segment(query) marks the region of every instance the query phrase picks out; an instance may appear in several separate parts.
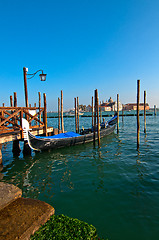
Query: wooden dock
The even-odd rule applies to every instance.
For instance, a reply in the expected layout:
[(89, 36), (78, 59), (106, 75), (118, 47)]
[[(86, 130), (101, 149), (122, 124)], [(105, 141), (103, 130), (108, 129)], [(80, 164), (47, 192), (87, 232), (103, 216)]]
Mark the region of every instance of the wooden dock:
[(3, 144), (7, 142), (13, 141), (13, 153), (18, 153), (18, 151), (20, 151), (19, 145), (19, 141), (24, 141), (22, 126), (22, 119), (23, 117), (28, 120), (31, 133), (35, 135), (44, 135), (46, 136), (55, 134), (57, 131), (51, 127), (47, 127), (47, 115), (46, 108), (40, 107), (28, 107), (30, 108), (24, 107), (0, 107), (0, 165), (2, 162), (2, 152), (1, 154), (2, 144)]

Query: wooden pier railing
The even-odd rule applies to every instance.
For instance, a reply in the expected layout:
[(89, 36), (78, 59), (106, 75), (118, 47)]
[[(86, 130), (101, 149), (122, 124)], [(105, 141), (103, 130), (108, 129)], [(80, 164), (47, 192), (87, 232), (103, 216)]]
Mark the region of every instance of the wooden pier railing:
[[(22, 127), (22, 118), (25, 117), (28, 121), (31, 129), (40, 128), (42, 127), (44, 130), (44, 132), (47, 136), (47, 116), (45, 107), (27, 107), (0, 107), (0, 134), (5, 133), (13, 132), (14, 131), (19, 130), (21, 131), (21, 135), (23, 136)], [(44, 117), (42, 118), (41, 119), (41, 114)]]

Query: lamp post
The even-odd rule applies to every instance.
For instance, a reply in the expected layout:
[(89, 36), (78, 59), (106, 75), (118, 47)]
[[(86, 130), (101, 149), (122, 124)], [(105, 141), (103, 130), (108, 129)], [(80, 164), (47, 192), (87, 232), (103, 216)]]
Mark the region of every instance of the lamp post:
[(24, 79), (24, 83), (25, 97), (25, 103), (26, 107), (29, 107), (28, 98), (28, 94), (27, 85), (27, 76), (31, 76), (29, 77), (28, 78), (29, 79), (30, 79), (34, 77), (38, 72), (41, 72), (41, 74), (39, 74), (40, 79), (41, 81), (45, 81), (46, 79), (46, 75), (48, 74), (44, 74), (43, 71), (44, 70), (39, 70), (32, 74), (28, 74), (27, 71), (28, 73), (28, 68), (23, 67), (25, 68), (23, 68)]

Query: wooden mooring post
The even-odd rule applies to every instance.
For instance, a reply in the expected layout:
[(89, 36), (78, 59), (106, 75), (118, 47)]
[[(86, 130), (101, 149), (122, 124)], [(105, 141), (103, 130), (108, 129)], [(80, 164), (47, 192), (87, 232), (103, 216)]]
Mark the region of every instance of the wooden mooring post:
[(14, 92), (14, 107), (17, 107), (17, 94), (18, 93)]
[(119, 94), (117, 94), (117, 133), (119, 133)]
[(77, 131), (79, 134), (79, 97), (77, 97)]
[[(12, 151), (14, 156), (19, 156), (21, 151), (20, 146), (19, 140), (14, 140), (13, 143), (12, 147)], [(17, 94), (18, 93), (14, 92), (14, 107), (17, 107)], [(16, 116), (14, 119), (15, 123), (18, 123), (17, 119), (16, 121)]]
[(23, 70), (24, 80), (24, 84), (25, 98), (25, 103), (26, 107), (29, 107), (28, 99), (28, 95), (27, 84), (27, 68), (24, 67)]
[(96, 111), (97, 113), (96, 109), (97, 111), (96, 107), (97, 103), (96, 102), (96, 91), (95, 89), (95, 92), (94, 96), (95, 94), (94, 99), (94, 121), (93, 134), (93, 143), (95, 148), (95, 142), (96, 128)]
[(137, 149), (139, 149), (140, 137), (140, 128), (139, 113), (139, 108), (140, 94), (140, 80), (137, 80)]
[(97, 100), (96, 98), (97, 108), (97, 126), (98, 140), (98, 147), (100, 147), (100, 126), (99, 113), (99, 100), (98, 95), (98, 91), (96, 88), (96, 96)]
[(46, 95), (44, 92), (43, 96), (44, 100), (44, 109), (43, 116), (44, 128), (44, 132), (46, 136), (48, 136), (47, 131), (47, 106), (46, 99)]
[(13, 143), (13, 149), (12, 147), (13, 156), (19, 156), (21, 151), (20, 146), (19, 140), (14, 140)]
[(144, 91), (144, 132), (146, 135), (146, 91)]
[(154, 114), (156, 117), (156, 105), (154, 105)]
[(101, 100), (100, 103), (100, 107), (99, 105), (100, 111), (100, 123), (102, 123), (102, 111), (101, 104)]
[(75, 126), (76, 134), (78, 130), (77, 129), (77, 105), (76, 98), (74, 98), (74, 102), (75, 114)]
[(96, 130), (97, 128), (98, 143), (99, 148), (100, 146), (100, 128), (99, 113), (99, 102), (98, 95), (98, 91), (96, 88), (95, 92), (94, 103), (94, 128), (93, 141), (94, 147), (95, 145), (96, 134)]
[[(11, 94), (10, 99), (10, 106), (13, 107), (13, 98)], [(13, 113), (12, 110), (11, 113)]]
[(60, 98), (58, 98), (58, 133), (60, 133)]
[(41, 94), (42, 93), (38, 92), (39, 100), (39, 126), (40, 128), (41, 115), (40, 111), (41, 105)]
[(124, 120), (124, 105), (122, 103), (122, 123)]
[(61, 128), (63, 134), (64, 132), (64, 127), (63, 114), (63, 92), (61, 89)]
[(93, 99), (93, 95), (92, 98), (92, 128), (94, 125), (94, 120), (93, 122), (94, 112), (94, 108)]
[(10, 99), (10, 106), (13, 107), (13, 98), (11, 94)]
[[(18, 93), (14, 92), (14, 107), (17, 107), (17, 94)], [(15, 123), (17, 123), (16, 116), (15, 118)]]

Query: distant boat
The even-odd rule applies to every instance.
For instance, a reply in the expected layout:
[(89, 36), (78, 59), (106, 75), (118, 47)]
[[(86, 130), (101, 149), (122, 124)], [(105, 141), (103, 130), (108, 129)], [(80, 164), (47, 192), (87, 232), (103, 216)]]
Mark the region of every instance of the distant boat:
[[(29, 128), (29, 124), (27, 120), (22, 118), (22, 122), (24, 134), (24, 139), (28, 141), (29, 146), (34, 150), (39, 151), (50, 149), (54, 149), (66, 147), (76, 145), (83, 144), (88, 142), (92, 142), (94, 138), (94, 135), (93, 128), (87, 129), (82, 129), (80, 130), (80, 134), (72, 132), (68, 132), (46, 137), (40, 136), (35, 136), (30, 133)], [(117, 120), (117, 116), (112, 117), (108, 122), (105, 122), (101, 123), (100, 130), (100, 136), (101, 138), (113, 133), (116, 126)], [(95, 136), (95, 140), (97, 140), (98, 139), (97, 128), (96, 129)]]
[[(75, 111), (68, 111), (70, 112), (66, 112), (65, 115), (68, 116), (75, 116)], [(83, 115), (84, 113), (83, 112), (79, 112), (79, 116)]]

